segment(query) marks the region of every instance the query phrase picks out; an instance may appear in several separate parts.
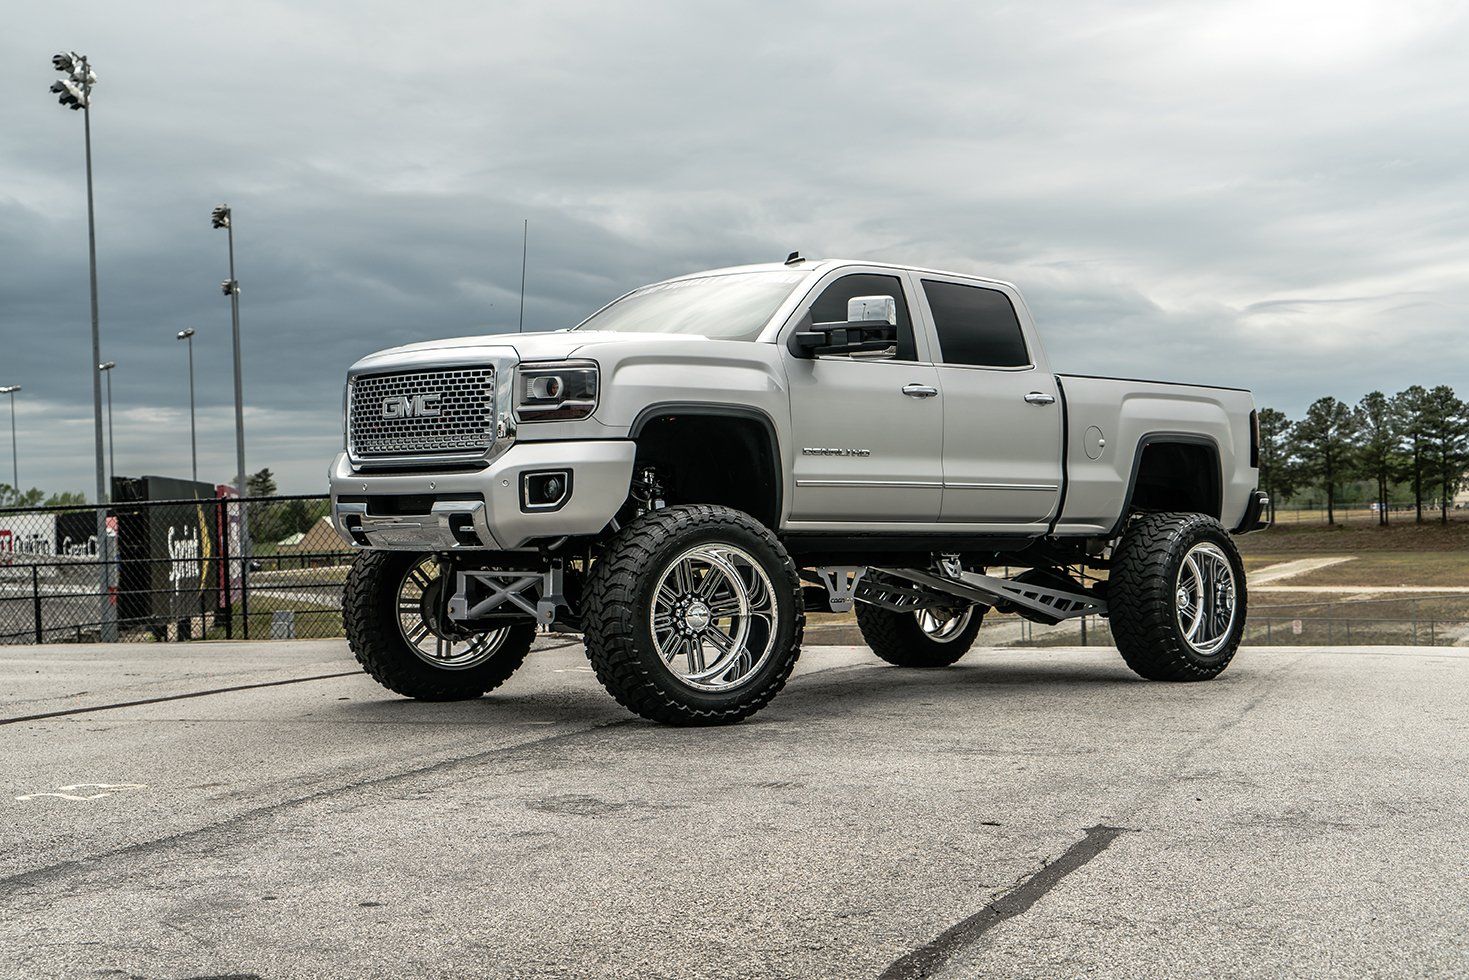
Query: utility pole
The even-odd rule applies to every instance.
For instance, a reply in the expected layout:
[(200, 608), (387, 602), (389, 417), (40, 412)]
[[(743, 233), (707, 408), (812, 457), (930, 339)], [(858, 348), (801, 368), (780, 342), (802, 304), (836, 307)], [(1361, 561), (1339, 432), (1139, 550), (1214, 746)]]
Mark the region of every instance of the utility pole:
[(192, 340), (196, 332), (192, 327), (176, 333), (176, 339), (186, 341), (188, 352), (188, 370), (191, 440), (191, 469), (193, 482), (198, 484), (195, 386), (194, 373), (194, 362), (192, 352)]
[[(98, 365), (98, 371), (106, 375), (106, 405), (107, 427), (108, 463), (111, 478), (116, 479), (115, 458), (115, 439), (113, 429), (113, 418), (111, 372), (117, 366), (115, 361), (107, 361)], [(107, 486), (111, 485), (109, 480)]]
[(13, 486), (17, 496), (21, 492), (18, 475), (18, 446), (16, 432), (15, 399), (15, 394), (23, 389), (21, 385), (9, 385), (0, 387), (0, 394), (8, 394), (10, 398), (10, 408), (12, 435), (13, 474)]

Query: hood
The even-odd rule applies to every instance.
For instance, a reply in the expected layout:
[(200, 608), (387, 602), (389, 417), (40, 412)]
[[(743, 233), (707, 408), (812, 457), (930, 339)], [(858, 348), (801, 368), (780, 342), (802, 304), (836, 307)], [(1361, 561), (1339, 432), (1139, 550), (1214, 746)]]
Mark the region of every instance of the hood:
[(425, 352), (482, 348), (512, 348), (520, 361), (550, 360), (575, 356), (603, 344), (633, 341), (651, 341), (668, 344), (707, 341), (704, 337), (696, 335), (597, 331), (559, 331), (519, 334), (503, 333), (440, 339), (401, 346), (377, 352), (364, 360), (391, 359), (397, 356)]

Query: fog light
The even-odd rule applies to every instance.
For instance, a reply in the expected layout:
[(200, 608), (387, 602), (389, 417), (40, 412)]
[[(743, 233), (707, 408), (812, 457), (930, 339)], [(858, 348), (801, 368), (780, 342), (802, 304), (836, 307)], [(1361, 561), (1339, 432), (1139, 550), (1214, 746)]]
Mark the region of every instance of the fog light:
[(546, 511), (559, 509), (569, 498), (571, 491), (571, 472), (567, 470), (557, 470), (526, 473), (522, 475), (521, 488), (521, 506), (524, 511)]

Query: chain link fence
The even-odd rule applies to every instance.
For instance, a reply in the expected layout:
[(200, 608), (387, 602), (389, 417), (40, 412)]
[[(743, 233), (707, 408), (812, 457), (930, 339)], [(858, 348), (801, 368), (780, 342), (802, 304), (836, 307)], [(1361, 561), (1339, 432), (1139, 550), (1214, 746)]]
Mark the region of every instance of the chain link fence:
[[(279, 639), (343, 636), (340, 607), (343, 584), (355, 553), (338, 538), (329, 521), (329, 499), (322, 495), (120, 502), (104, 507), (52, 507), (0, 510), (0, 644), (79, 642), (152, 642), (200, 639)], [(1360, 601), (1348, 600), (1293, 615), (1266, 609), (1250, 612), (1244, 643), (1267, 645), (1389, 645), (1444, 646), (1469, 644), (1469, 598), (1460, 604), (1407, 599), (1373, 617)], [(1107, 620), (1093, 616), (1048, 627), (996, 615), (986, 627), (992, 643), (1027, 645), (1112, 645)]]
[(342, 636), (340, 608), (342, 587), (354, 553), (338, 538), (329, 521), (329, 500), (323, 496), (269, 497), (117, 502), (107, 507), (0, 509), (0, 644), (74, 642), (148, 642), (195, 639), (275, 639)]

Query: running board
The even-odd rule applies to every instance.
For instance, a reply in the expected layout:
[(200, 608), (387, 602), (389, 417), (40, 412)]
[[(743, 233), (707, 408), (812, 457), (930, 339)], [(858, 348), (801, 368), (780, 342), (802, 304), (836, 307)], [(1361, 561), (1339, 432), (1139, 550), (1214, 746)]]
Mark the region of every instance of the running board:
[(1068, 592), (966, 571), (959, 572), (957, 580), (914, 569), (877, 568), (885, 574), (903, 578), (952, 595), (989, 605), (1003, 603), (1018, 607), (1035, 619), (1048, 624), (1055, 624), (1067, 619), (1090, 615), (1106, 615), (1106, 603), (1097, 597), (1081, 592)]

